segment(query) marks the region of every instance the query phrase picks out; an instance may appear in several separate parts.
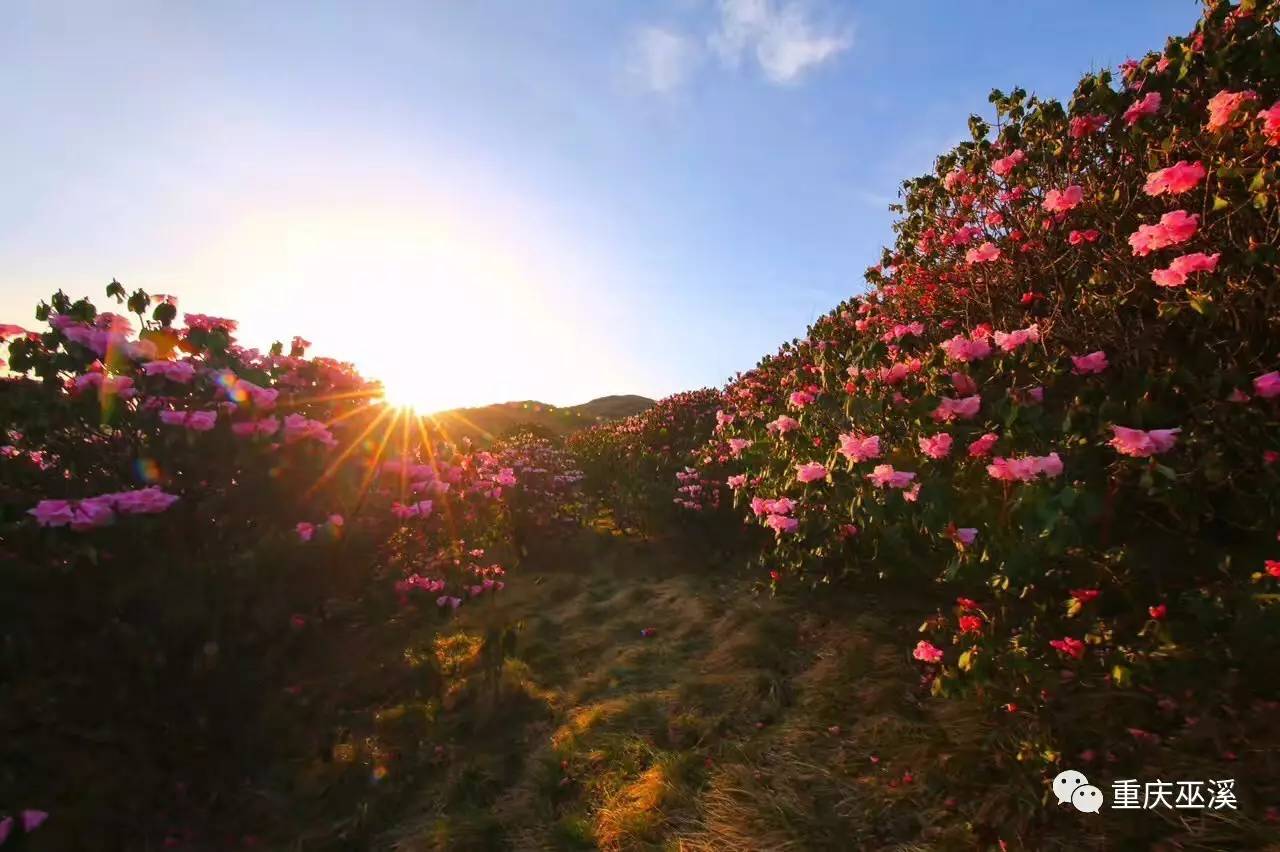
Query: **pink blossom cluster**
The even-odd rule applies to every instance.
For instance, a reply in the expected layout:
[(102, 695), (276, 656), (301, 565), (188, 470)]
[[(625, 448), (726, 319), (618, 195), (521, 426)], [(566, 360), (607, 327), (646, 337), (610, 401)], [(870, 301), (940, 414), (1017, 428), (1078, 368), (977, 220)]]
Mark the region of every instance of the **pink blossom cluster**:
[(284, 436), (286, 443), (293, 443), (304, 440), (313, 440), (327, 447), (331, 448), (337, 446), (337, 441), (324, 423), (308, 418), (303, 415), (294, 413), (286, 416), (284, 420)]
[(1025, 456), (1014, 458), (995, 457), (987, 468), (988, 473), (994, 480), (1029, 482), (1040, 476), (1050, 479), (1061, 474), (1063, 470), (1062, 460), (1056, 452), (1043, 456)]
[(49, 527), (69, 526), (76, 531), (83, 531), (112, 523), (117, 515), (152, 514), (163, 512), (179, 499), (176, 495), (167, 494), (155, 486), (140, 489), (110, 493), (78, 500), (48, 499), (39, 501), (35, 507), (28, 511), (40, 526)]
[(1113, 437), (1109, 443), (1119, 453), (1123, 455), (1142, 458), (1165, 453), (1172, 449), (1182, 428), (1160, 429), (1147, 431), (1112, 425)]

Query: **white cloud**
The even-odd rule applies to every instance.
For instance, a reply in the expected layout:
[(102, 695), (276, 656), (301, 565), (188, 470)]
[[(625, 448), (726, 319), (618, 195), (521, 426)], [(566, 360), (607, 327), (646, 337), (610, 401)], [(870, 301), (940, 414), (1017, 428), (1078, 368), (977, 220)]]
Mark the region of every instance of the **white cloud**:
[(637, 31), (632, 38), (628, 70), (647, 90), (658, 93), (670, 93), (680, 88), (689, 78), (701, 58), (701, 49), (693, 39), (679, 33), (656, 26), (646, 26)]
[(812, 21), (802, 0), (789, 0), (780, 7), (772, 0), (720, 0), (720, 27), (707, 39), (711, 48), (728, 67), (738, 67), (749, 52), (770, 81), (781, 84), (796, 83), (810, 70), (833, 58), (852, 45), (852, 32), (847, 26), (819, 25)]

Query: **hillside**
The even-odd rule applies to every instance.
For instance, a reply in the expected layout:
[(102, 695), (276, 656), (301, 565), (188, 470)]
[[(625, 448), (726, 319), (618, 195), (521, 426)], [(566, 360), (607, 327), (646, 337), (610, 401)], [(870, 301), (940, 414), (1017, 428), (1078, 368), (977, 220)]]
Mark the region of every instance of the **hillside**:
[(654, 400), (638, 395), (608, 395), (574, 406), (560, 407), (534, 400), (511, 401), (480, 407), (455, 409), (431, 415), (438, 425), (453, 439), (469, 438), (474, 441), (486, 441), (509, 434), (522, 427), (529, 427), (536, 431), (549, 435), (566, 435), (604, 420), (618, 419), (642, 412), (654, 404)]

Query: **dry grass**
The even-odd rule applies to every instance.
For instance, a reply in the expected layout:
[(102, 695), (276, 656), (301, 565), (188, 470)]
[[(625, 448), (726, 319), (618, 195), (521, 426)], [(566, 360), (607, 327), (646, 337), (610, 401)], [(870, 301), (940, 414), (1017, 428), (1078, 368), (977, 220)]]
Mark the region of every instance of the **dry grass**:
[[(585, 542), (572, 559), (516, 584), (485, 621), (458, 620), (459, 635), (435, 646), (434, 665), (453, 671), (437, 736), (448, 740), (445, 755), (420, 787), (411, 813), (375, 847), (399, 850), (510, 849), (522, 850), (591, 849), (626, 850), (995, 849), (1002, 839), (1013, 849), (1105, 848), (1103, 835), (1046, 810), (1043, 785), (1032, 775), (1001, 763), (1020, 748), (1017, 729), (967, 700), (929, 701), (906, 651), (915, 624), (904, 624), (884, 602), (868, 602), (851, 613), (847, 601), (816, 612), (810, 602), (755, 598), (746, 581), (673, 566), (660, 549), (634, 550), (628, 537), (606, 533)], [(494, 619), (520, 625), (516, 659), (506, 661), (497, 689), (479, 676), (472, 641)], [(1188, 832), (1185, 848), (1227, 847), (1252, 831), (1224, 816)], [(641, 638), (642, 626), (657, 630), (652, 638)], [(1016, 826), (1035, 826), (1035, 833), (1019, 834)]]

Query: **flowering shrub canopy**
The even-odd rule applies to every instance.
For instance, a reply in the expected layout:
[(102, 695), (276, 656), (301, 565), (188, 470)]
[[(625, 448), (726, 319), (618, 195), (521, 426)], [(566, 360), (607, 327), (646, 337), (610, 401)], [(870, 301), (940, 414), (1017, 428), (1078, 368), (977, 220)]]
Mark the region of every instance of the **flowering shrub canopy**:
[[(867, 274), (869, 291), (842, 304), (726, 388), (719, 424), (702, 453), (707, 475), (724, 476), (745, 519), (767, 531), (759, 558), (776, 583), (899, 580), (931, 584), (946, 603), (923, 613), (922, 638), (907, 648), (936, 694), (979, 693), (994, 707), (1016, 706), (1047, 773), (1066, 750), (1105, 735), (1137, 747), (1126, 727), (1195, 744), (1209, 718), (1240, 748), (1277, 686), (1266, 673), (1280, 645), (1276, 579), (1263, 565), (1280, 547), (1280, 417), (1275, 297), (1280, 229), (1276, 189), (1280, 171), (1280, 48), (1276, 3), (1210, 4), (1196, 32), (1120, 69), (1086, 76), (1067, 105), (1015, 91), (991, 93), (995, 121), (971, 117), (971, 138), (938, 159), (936, 173), (904, 182), (895, 244)], [(1136, 687), (1135, 698), (1076, 728), (1063, 721), (1060, 708)]]

